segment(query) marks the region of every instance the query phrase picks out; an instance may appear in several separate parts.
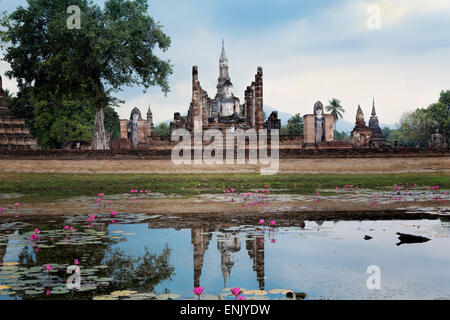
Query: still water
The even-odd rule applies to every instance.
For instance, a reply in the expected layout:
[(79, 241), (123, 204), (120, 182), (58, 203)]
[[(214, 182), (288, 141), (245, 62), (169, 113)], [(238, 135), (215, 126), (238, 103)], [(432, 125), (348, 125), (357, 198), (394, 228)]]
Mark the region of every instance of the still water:
[[(206, 224), (200, 220), (187, 223), (180, 217), (131, 215), (112, 219), (98, 217), (86, 224), (86, 216), (77, 215), (60, 218), (5, 218), (0, 221), (0, 299), (197, 299), (191, 290), (198, 286), (204, 287), (203, 299), (234, 299), (229, 288), (240, 287), (247, 299), (286, 299), (287, 290), (307, 293), (307, 299), (450, 299), (450, 222), (438, 220), (352, 221), (299, 221), (297, 226), (284, 227), (282, 221), (275, 221), (274, 227), (268, 220), (261, 224), (257, 219), (253, 224), (233, 222)], [(81, 289), (67, 289), (68, 265), (75, 265), (81, 269)], [(374, 264), (380, 271), (380, 290), (368, 289), (367, 281), (370, 276), (366, 269)], [(426, 237), (429, 241), (417, 243), (401, 243), (397, 232)]]

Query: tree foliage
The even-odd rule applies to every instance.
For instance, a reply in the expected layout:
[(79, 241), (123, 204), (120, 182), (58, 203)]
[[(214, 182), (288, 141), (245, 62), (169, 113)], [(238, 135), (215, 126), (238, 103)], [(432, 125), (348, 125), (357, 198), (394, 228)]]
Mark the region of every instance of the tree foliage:
[(437, 130), (441, 133), (445, 133), (448, 139), (450, 132), (450, 90), (445, 91), (441, 91), (439, 100), (435, 103), (430, 104), (427, 108), (419, 108), (412, 112), (408, 112), (403, 114), (400, 120), (400, 124), (398, 129), (383, 128), (383, 133), (389, 141), (393, 142), (398, 141), (400, 144), (410, 146), (420, 146), (424, 147), (428, 146), (428, 141), (433, 133)]
[(298, 113), (288, 120), (288, 123), (284, 126), (281, 127), (280, 134), (285, 135), (301, 135), (303, 132), (303, 117)]
[[(102, 119), (105, 108), (120, 102), (112, 95), (124, 86), (142, 86), (146, 89), (152, 86), (159, 86), (165, 94), (169, 91), (168, 75), (172, 73), (171, 63), (157, 57), (154, 52), (167, 50), (170, 45), (170, 38), (162, 32), (161, 27), (148, 13), (148, 0), (106, 0), (103, 9), (89, 0), (61, 0), (57, 1), (39, 0), (27, 0), (28, 4), (26, 8), (20, 6), (9, 15), (5, 15), (1, 21), (2, 29), (0, 37), (3, 42), (8, 44), (4, 60), (10, 64), (11, 68), (5, 75), (16, 78), (20, 89), (34, 87), (32, 98), (39, 112), (46, 111), (44, 115), (36, 115), (39, 119), (39, 127), (51, 128), (50, 122), (57, 120), (49, 118), (48, 114), (67, 114), (63, 111), (56, 111), (55, 108), (94, 108), (97, 113), (93, 141), (94, 149), (105, 149), (104, 123), (97, 119)], [(66, 8), (76, 4), (81, 10), (81, 29), (68, 29)], [(59, 119), (55, 129), (67, 123), (65, 119)], [(72, 123), (71, 128), (84, 132), (84, 128)], [(82, 97), (80, 104), (73, 97)], [(83, 114), (92, 112), (83, 109)], [(91, 105), (83, 105), (88, 100)]]
[(163, 122), (154, 128), (154, 130), (158, 135), (163, 136), (170, 136), (170, 127), (167, 123)]

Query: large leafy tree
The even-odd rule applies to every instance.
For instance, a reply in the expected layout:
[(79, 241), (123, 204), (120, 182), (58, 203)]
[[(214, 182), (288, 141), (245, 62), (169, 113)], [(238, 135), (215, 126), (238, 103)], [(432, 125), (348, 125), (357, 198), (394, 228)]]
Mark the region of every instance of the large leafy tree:
[(334, 127), (335, 136), (335, 140), (336, 138), (336, 122), (343, 117), (343, 114), (345, 111), (341, 104), (340, 100), (333, 98), (333, 99), (329, 101), (329, 103), (326, 107), (326, 111), (331, 113), (335, 119), (335, 124), (334, 122), (335, 128)]
[[(61, 0), (57, 1), (39, 0), (28, 0), (28, 7), (18, 7), (13, 13), (4, 16), (1, 23), (4, 29), (0, 34), (2, 41), (8, 43), (4, 60), (10, 63), (12, 71), (7, 72), (7, 76), (16, 78), (20, 89), (33, 86), (35, 95), (34, 100), (39, 105), (44, 98), (45, 104), (51, 103), (54, 107), (65, 105), (70, 108), (72, 103), (66, 104), (73, 97), (87, 97), (81, 101), (90, 101), (95, 108), (95, 118), (92, 137), (92, 149), (107, 149), (104, 117), (106, 108), (119, 102), (112, 94), (125, 86), (139, 85), (146, 89), (152, 86), (159, 86), (165, 94), (169, 91), (168, 77), (172, 72), (170, 61), (161, 60), (154, 52), (158, 50), (165, 51), (170, 47), (170, 38), (163, 33), (160, 26), (148, 13), (148, 0), (106, 0), (103, 9), (89, 0)], [(67, 20), (70, 16), (67, 12), (67, 7), (75, 5), (81, 9), (81, 29), (68, 29)]]
[(300, 114), (296, 114), (288, 120), (287, 124), (281, 128), (280, 133), (286, 135), (301, 135), (303, 132), (303, 118)]

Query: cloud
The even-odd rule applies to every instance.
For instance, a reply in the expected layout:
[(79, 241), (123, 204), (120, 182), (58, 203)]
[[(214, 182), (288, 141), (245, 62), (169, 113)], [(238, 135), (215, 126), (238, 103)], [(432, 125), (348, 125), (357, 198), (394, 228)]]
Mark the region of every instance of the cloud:
[[(258, 65), (264, 68), (264, 103), (284, 112), (295, 113), (310, 113), (315, 100), (320, 100), (325, 103), (333, 97), (340, 99), (346, 110), (344, 119), (354, 122), (357, 105), (361, 104), (367, 119), (369, 114), (373, 95), (376, 100), (380, 121), (384, 123), (396, 123), (403, 112), (426, 106), (437, 99), (441, 90), (450, 89), (450, 65), (447, 60), (450, 55), (450, 0), (369, 0), (323, 1), (317, 2), (284, 0), (276, 3), (266, 2), (264, 6), (257, 6), (255, 0), (229, 1), (226, 5), (220, 2), (203, 1), (193, 2), (168, 0), (150, 2), (150, 14), (164, 26), (163, 30), (172, 37), (172, 47), (162, 56), (174, 62), (174, 73), (170, 78), (171, 91), (166, 98), (158, 88), (152, 88), (144, 95), (141, 88), (127, 88), (117, 96), (127, 101), (117, 110), (121, 118), (128, 118), (132, 108), (138, 106), (144, 113), (151, 104), (155, 122), (171, 119), (174, 112), (186, 113), (191, 99), (191, 72), (193, 64), (198, 66), (201, 85), (213, 97), (216, 91), (221, 40), (225, 37), (225, 44), (230, 64), (230, 73), (234, 87), (234, 92), (242, 101), (245, 88), (253, 81)], [(379, 5), (381, 12), (381, 30), (371, 30), (367, 28), (367, 8), (371, 5)]]

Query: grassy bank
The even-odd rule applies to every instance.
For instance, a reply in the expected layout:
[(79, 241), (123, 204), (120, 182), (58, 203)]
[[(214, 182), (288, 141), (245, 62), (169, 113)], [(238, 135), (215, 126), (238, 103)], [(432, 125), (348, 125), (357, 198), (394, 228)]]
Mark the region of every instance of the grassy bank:
[[(0, 194), (24, 194), (20, 201), (46, 201), (62, 199), (77, 196), (94, 196), (99, 193), (111, 194), (126, 193), (133, 189), (146, 190), (165, 193), (179, 193), (187, 196), (202, 193), (220, 193), (225, 188), (232, 188), (246, 190), (257, 188), (261, 188), (265, 185), (270, 185), (273, 192), (306, 194), (314, 192), (317, 188), (333, 188), (347, 184), (358, 185), (362, 188), (380, 189), (389, 188), (397, 184), (416, 184), (420, 186), (431, 186), (437, 185), (445, 189), (450, 189), (450, 175), (438, 174), (379, 174), (375, 175), (359, 174), (352, 175), (344, 174), (279, 174), (272, 176), (262, 176), (256, 173), (198, 174), (75, 174), (53, 173), (0, 173)], [(11, 198), (6, 199), (0, 196), (0, 203), (10, 203), (15, 200)]]

